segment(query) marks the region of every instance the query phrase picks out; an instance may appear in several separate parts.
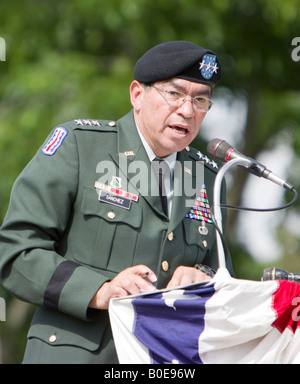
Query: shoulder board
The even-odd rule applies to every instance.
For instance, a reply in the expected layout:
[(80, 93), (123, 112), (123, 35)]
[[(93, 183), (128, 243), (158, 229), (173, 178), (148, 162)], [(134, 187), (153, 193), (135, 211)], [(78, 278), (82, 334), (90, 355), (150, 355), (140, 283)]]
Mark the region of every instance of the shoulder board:
[(83, 130), (90, 130), (88, 131), (95, 130), (105, 132), (116, 132), (117, 126), (117, 122), (113, 121), (91, 120), (83, 119), (76, 120), (70, 121), (59, 126), (53, 131), (51, 136), (42, 149), (43, 154), (49, 156), (53, 156), (62, 145), (69, 132), (74, 131), (78, 129)]
[(106, 129), (112, 130), (117, 127), (117, 123), (115, 121), (103, 120), (83, 119), (77, 119), (73, 122), (75, 125), (75, 129), (84, 129), (88, 130), (92, 129), (101, 130), (108, 130)]
[(205, 163), (203, 164), (212, 170), (216, 173), (218, 172), (219, 168), (217, 163), (213, 160), (212, 160), (207, 156), (203, 154), (202, 153), (201, 151), (191, 147), (189, 147), (191, 152), (192, 152), (194, 158)]

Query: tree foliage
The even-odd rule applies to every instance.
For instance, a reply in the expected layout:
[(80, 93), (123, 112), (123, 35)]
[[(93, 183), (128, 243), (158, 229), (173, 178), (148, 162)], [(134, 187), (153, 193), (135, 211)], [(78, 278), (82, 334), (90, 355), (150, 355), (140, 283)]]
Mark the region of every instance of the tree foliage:
[[(130, 109), (128, 90), (136, 60), (149, 48), (159, 43), (170, 40), (188, 40), (216, 51), (223, 65), (223, 79), (219, 90), (226, 89), (238, 98), (242, 95), (247, 104), (247, 117), (239, 145), (250, 156), (255, 157), (263, 151), (276, 145), (278, 137), (288, 137), (294, 160), (290, 175), (293, 184), (299, 186), (298, 168), (300, 151), (300, 135), (299, 131), (300, 113), (300, 82), (299, 69), (300, 63), (292, 60), (292, 39), (300, 34), (300, 12), (298, 0), (213, 0), (209, 2), (201, 0), (75, 0), (71, 1), (43, 0), (0, 0), (0, 36), (5, 38), (7, 47), (6, 62), (0, 62), (0, 221), (5, 216), (12, 184), (20, 172), (42, 144), (52, 128), (60, 123), (78, 118), (118, 119)], [(245, 250), (235, 241), (234, 231), (229, 231), (229, 241), (238, 274), (243, 277), (257, 279), (263, 267), (254, 263)], [(0, 324), (3, 330), (1, 338), (6, 346), (5, 361), (20, 361), (22, 350), (17, 341), (20, 337), (16, 329), (24, 335), (23, 323), (16, 328), (11, 328), (8, 320), (6, 325)], [(286, 231), (283, 226), (278, 229), (278, 235), (289, 256), (281, 261), (281, 265), (300, 269), (298, 239)], [(235, 177), (230, 195), (233, 203), (239, 203), (245, 187), (246, 173)], [(227, 121), (220, 123), (220, 136), (226, 139)], [(8, 308), (15, 308), (13, 301), (0, 291), (7, 300)], [(197, 145), (204, 146), (201, 133)], [(216, 99), (225, 93), (216, 90)], [(231, 228), (234, 228), (235, 217), (231, 217)], [(17, 306), (24, 315), (24, 306)], [(294, 213), (298, 216), (298, 208), (294, 207)], [(292, 242), (294, 251), (289, 250)]]

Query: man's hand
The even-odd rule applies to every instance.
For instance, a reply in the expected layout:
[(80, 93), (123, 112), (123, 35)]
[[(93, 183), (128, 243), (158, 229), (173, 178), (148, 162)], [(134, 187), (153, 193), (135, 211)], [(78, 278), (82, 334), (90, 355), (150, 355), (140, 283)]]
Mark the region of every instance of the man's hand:
[(108, 309), (109, 305), (109, 302), (111, 298), (121, 297), (138, 294), (142, 292), (152, 292), (156, 290), (152, 283), (153, 283), (158, 279), (151, 269), (143, 265), (139, 265), (126, 269), (120, 273), (111, 281), (103, 284), (91, 301), (88, 308), (101, 309)]
[(175, 271), (172, 278), (169, 283), (167, 287), (168, 288), (175, 288), (175, 287), (187, 285), (204, 281), (211, 280), (211, 277), (208, 276), (202, 272), (194, 268), (190, 267), (186, 267), (180, 266)]

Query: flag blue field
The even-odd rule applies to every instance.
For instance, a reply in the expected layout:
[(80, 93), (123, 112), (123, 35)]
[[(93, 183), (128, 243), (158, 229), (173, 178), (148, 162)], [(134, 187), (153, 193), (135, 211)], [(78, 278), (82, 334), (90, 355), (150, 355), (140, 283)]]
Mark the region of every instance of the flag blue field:
[(300, 363), (300, 284), (283, 281), (274, 281), (260, 282), (235, 279), (231, 277), (226, 269), (220, 268), (212, 281), (171, 290), (157, 291), (152, 293), (111, 300), (109, 311), (114, 338), (120, 363), (125, 364), (203, 364), (274, 363), (281, 364)]

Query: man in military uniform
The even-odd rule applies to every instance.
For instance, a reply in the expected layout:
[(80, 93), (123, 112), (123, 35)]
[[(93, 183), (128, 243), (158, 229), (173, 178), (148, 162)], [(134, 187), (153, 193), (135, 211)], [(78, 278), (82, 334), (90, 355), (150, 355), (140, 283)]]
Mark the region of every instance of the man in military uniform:
[[(77, 120), (61, 125), (52, 132), (42, 147), (21, 174), (14, 185), (8, 211), (0, 232), (0, 276), (2, 285), (14, 295), (39, 307), (30, 326), (24, 363), (118, 363), (107, 311), (111, 298), (144, 292), (150, 292), (158, 288), (173, 287), (209, 279), (196, 265), (204, 264), (214, 269), (219, 268), (215, 232), (211, 214), (214, 182), (218, 165), (188, 145), (197, 135), (201, 124), (212, 104), (210, 100), (213, 88), (221, 76), (220, 62), (213, 52), (184, 41), (163, 43), (151, 49), (137, 62), (130, 91), (133, 110), (119, 121)], [(232, 272), (231, 261), (227, 259), (228, 269)]]

